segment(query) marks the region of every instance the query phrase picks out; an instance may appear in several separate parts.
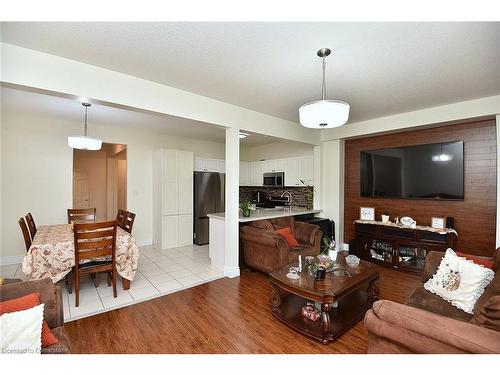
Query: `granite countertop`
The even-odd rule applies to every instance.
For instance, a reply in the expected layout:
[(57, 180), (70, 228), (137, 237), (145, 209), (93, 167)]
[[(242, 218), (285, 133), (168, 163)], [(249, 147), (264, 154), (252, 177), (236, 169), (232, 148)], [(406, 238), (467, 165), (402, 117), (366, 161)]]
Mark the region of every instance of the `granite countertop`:
[[(316, 214), (321, 212), (321, 210), (309, 210), (305, 208), (297, 207), (287, 207), (283, 208), (276, 208), (260, 209), (252, 210), (250, 217), (244, 217), (240, 211), (239, 218), (239, 222), (249, 222), (259, 220), (270, 219), (274, 218), (291, 216), (311, 214)], [(209, 214), (207, 216), (214, 219), (225, 220), (225, 213), (215, 213)]]

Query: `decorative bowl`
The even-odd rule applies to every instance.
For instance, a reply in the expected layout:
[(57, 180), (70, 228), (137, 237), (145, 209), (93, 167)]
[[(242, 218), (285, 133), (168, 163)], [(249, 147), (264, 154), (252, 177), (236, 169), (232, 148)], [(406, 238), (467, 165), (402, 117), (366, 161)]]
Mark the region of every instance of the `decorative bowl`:
[(353, 255), (348, 255), (345, 259), (348, 266), (353, 267), (357, 267), (359, 264), (360, 260), (357, 256)]

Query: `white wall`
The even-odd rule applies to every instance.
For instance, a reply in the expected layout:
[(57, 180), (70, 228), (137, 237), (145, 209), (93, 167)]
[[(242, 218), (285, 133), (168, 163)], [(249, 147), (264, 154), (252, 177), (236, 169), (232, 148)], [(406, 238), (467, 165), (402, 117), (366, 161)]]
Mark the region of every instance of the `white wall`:
[[(2, 257), (24, 255), (25, 249), (17, 220), (29, 211), (33, 214), (37, 225), (53, 224), (66, 222), (66, 209), (72, 206), (72, 170), (73, 150), (67, 146), (67, 136), (81, 133), (81, 122), (70, 122), (48, 117), (32, 117), (16, 113), (2, 113), (2, 197), (4, 204), (1, 217), (3, 234), (1, 243)], [(139, 244), (147, 244), (152, 242), (152, 151), (163, 147), (192, 151), (198, 156), (224, 159), (224, 144), (180, 137), (134, 129), (113, 127), (92, 123), (91, 127), (93, 136), (109, 143), (121, 143), (127, 145), (127, 208), (137, 214), (134, 226), (134, 236)]]
[(309, 156), (313, 156), (314, 145), (289, 141), (279, 141), (273, 143), (256, 146), (245, 146), (240, 152), (240, 159), (243, 161), (254, 161), (274, 159), (279, 159), (291, 157)]

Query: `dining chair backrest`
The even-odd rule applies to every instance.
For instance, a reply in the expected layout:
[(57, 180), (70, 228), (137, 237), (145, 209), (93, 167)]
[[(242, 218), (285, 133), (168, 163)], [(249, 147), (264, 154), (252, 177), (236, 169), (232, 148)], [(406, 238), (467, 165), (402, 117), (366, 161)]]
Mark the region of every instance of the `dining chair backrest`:
[(125, 215), (124, 223), (122, 227), (120, 227), (129, 233), (132, 233), (133, 224), (134, 224), (136, 214), (131, 212), (127, 211)]
[(30, 248), (32, 243), (32, 239), (31, 239), (27, 225), (24, 218), (21, 217), (18, 221), (19, 224), (23, 235), (26, 249), (26, 251), (29, 251)]
[(116, 237), (117, 227), (116, 220), (88, 223), (82, 223), (76, 222), (74, 226), (75, 267), (78, 268), (82, 260), (91, 259), (100, 257), (111, 256), (112, 263), (115, 264), (116, 242)]
[(86, 222), (95, 221), (96, 217), (96, 208), (87, 208), (85, 209), (67, 209), (68, 223), (68, 224), (72, 222)]
[(31, 237), (32, 241), (37, 231), (36, 225), (33, 218), (31, 213), (28, 213), (25, 217), (26, 221)]
[(124, 224), (127, 211), (120, 209), (119, 208), (116, 219), (117, 223), (118, 226), (122, 228)]

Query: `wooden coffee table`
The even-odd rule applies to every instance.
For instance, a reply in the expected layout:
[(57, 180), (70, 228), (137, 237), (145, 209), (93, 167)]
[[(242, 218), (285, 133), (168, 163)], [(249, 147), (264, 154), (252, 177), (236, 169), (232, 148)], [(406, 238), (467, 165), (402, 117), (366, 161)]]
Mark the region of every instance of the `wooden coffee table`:
[[(361, 261), (357, 267), (353, 268), (346, 265), (345, 260), (346, 253), (342, 252), (337, 256), (337, 264), (348, 272), (342, 276), (335, 276), (333, 272), (328, 272), (325, 280), (319, 281), (303, 272), (299, 279), (293, 280), (286, 276), (291, 266), (297, 266), (297, 264), (290, 264), (270, 274), (272, 312), (275, 317), (294, 329), (306, 335), (319, 340), (325, 345), (334, 340), (364, 317), (366, 312), (378, 298), (378, 288), (375, 283), (379, 276), (378, 266), (372, 263)], [(321, 319), (314, 321), (301, 316), (301, 308), (306, 305), (307, 301), (313, 301), (321, 304)]]

